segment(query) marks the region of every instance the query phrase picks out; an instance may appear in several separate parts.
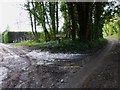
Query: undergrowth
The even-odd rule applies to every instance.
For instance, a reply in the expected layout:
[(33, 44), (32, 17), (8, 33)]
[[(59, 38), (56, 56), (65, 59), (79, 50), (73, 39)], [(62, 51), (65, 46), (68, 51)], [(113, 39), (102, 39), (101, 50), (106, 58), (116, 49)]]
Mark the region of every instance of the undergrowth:
[(33, 40), (31, 41), (24, 41), (19, 43), (15, 43), (12, 45), (18, 45), (33, 46), (39, 48), (37, 49), (50, 50), (52, 52), (92, 52), (97, 50), (105, 46), (107, 42), (107, 40), (102, 38), (102, 39), (97, 40), (93, 41), (81, 42), (78, 40), (73, 41), (69, 39), (63, 40), (59, 43), (58, 41), (54, 41), (44, 42), (45, 41), (38, 42)]

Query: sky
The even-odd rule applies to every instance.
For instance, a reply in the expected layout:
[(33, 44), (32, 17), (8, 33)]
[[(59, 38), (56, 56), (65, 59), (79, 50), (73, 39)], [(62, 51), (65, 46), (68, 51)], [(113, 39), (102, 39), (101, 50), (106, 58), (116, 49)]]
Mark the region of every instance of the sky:
[(22, 30), (27, 31), (31, 30), (29, 16), (27, 12), (27, 11), (24, 10), (21, 5), (23, 5), (25, 2), (25, 0), (22, 0), (18, 2), (18, 0), (8, 0), (10, 1), (6, 0), (0, 0), (0, 32), (4, 32), (2, 31), (6, 30), (7, 26), (9, 26), (11, 31), (20, 31)]
[[(8, 26), (10, 27), (10, 31), (31, 31), (30, 19), (29, 18), (28, 12), (24, 10), (22, 4), (23, 6), (26, 1), (27, 0), (8, 0), (10, 1), (6, 0), (0, 0), (0, 33), (1, 33), (6, 30)], [(59, 21), (59, 30), (60, 30), (63, 24), (64, 19), (62, 18), (60, 18)], [(59, 17), (61, 17), (61, 12), (59, 12)], [(42, 31), (42, 28), (38, 27), (39, 30)]]
[[(28, 12), (27, 14), (27, 10), (26, 12), (21, 5), (22, 5), (27, 1), (25, 0), (0, 0), (0, 33), (6, 30), (7, 26), (11, 27), (10, 28), (10, 31), (31, 31), (31, 27)], [(60, 30), (63, 24), (64, 19), (62, 17), (59, 22), (59, 26), (60, 26), (59, 28)], [(59, 16), (61, 16), (61, 14), (59, 11)], [(110, 1), (112, 0), (108, 0)]]
[[(27, 1), (25, 0), (0, 0), (0, 33), (1, 33), (7, 29), (7, 25), (8, 26), (10, 27), (10, 31), (31, 31), (31, 28), (29, 16), (27, 12), (28, 11), (25, 11), (21, 5), (25, 5), (23, 4)], [(63, 24), (63, 20), (64, 22), (63, 18), (60, 18), (59, 21), (59, 30), (60, 30)], [(41, 29), (42, 31), (42, 28), (38, 27), (40, 31)], [(59, 11), (59, 16), (61, 16), (61, 14)]]

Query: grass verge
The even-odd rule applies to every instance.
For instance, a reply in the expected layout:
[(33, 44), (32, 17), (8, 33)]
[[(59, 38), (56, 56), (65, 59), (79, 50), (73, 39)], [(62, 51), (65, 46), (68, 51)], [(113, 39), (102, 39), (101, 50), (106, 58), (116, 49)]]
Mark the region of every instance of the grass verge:
[(30, 41), (24, 41), (16, 43), (11, 43), (12, 45), (19, 46), (34, 46), (40, 44), (36, 41), (32, 40)]
[(77, 52), (83, 53), (81, 52), (90, 52), (88, 53), (94, 52), (103, 47), (107, 42), (107, 40), (102, 38), (102, 39), (97, 40), (95, 41), (81, 42), (78, 40), (73, 41), (71, 40), (67, 40), (69, 39), (61, 41), (61, 43), (57, 43), (59, 42), (57, 41), (43, 42), (39, 43), (33, 40), (31, 41), (24, 41), (19, 43), (15, 43), (12, 45), (21, 46), (19, 45), (26, 46), (31, 46), (39, 48), (37, 49), (48, 50), (52, 52), (64, 52), (62, 53), (67, 52), (69, 53), (70, 52), (78, 53)]

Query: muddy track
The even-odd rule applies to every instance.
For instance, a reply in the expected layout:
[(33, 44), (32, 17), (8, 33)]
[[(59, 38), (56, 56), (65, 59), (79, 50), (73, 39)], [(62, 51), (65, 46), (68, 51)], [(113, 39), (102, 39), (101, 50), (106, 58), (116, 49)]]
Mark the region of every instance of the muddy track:
[[(74, 59), (78, 59), (76, 57), (80, 56), (79, 59), (81, 59), (85, 57), (85, 55), (81, 56), (78, 54), (63, 54), (59, 53), (53, 54), (49, 52), (41, 52), (41, 50), (29, 50), (29, 48), (25, 47), (17, 47), (9, 45), (4, 44), (0, 44), (0, 81), (0, 87), (5, 88), (43, 88), (58, 87), (58, 84), (62, 82), (62, 78), (71, 70), (65, 70), (64, 67), (65, 65), (74, 64), (76, 63), (76, 60)], [(69, 64), (68, 62), (69, 60)]]
[[(94, 55), (93, 56), (89, 55), (69, 54), (64, 54), (58, 53), (54, 54), (47, 52), (41, 52), (41, 50), (33, 50), (29, 48), (25, 47), (17, 47), (9, 45), (4, 44), (0, 44), (0, 88), (88, 88), (105, 87), (109, 88), (110, 86), (114, 88), (118, 87), (118, 81), (117, 83), (118, 75), (117, 71), (118, 69), (118, 58), (114, 59), (114, 58), (119, 56), (120, 52), (120, 48), (116, 39), (110, 39), (108, 45), (103, 49), (99, 51)], [(110, 80), (105, 78), (106, 76), (110, 76)]]
[(1, 71), (0, 73), (3, 74), (5, 73), (6, 75), (5, 74), (4, 78), (2, 78), (0, 82), (1, 82), (2, 89), (3, 88), (11, 88), (15, 86), (18, 82), (21, 75), (21, 71), (23, 74), (24, 70), (26, 70), (29, 66), (30, 68), (30, 60), (24, 55), (28, 52), (23, 51), (21, 47), (21, 49), (16, 47), (11, 46), (9, 45), (1, 44), (0, 47), (0, 54), (1, 58), (0, 63), (1, 61), (0, 66), (1, 70), (3, 69), (6, 71)]
[(120, 45), (117, 39), (108, 39), (109, 42), (107, 46), (102, 51), (98, 52), (94, 55), (92, 56), (94, 57), (89, 58), (90, 60), (90, 62), (89, 62), (81, 69), (76, 73), (74, 75), (70, 75), (70, 77), (65, 80), (67, 82), (65, 83), (60, 85), (60, 88), (118, 88), (119, 84), (118, 86), (118, 66), (120, 55)]

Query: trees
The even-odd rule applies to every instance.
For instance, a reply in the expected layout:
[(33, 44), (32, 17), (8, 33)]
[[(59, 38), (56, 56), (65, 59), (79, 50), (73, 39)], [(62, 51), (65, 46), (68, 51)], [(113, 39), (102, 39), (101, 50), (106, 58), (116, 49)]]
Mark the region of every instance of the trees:
[[(111, 20), (108, 18), (113, 18), (114, 15), (120, 15), (116, 13), (120, 13), (117, 11), (120, 11), (118, 5), (113, 5), (109, 3), (103, 2), (47, 2), (43, 1), (45, 2), (30, 2), (29, 1), (27, 10), (29, 11), (30, 15), (31, 23), (33, 34), (37, 34), (36, 25), (41, 25), (43, 29), (45, 36), (45, 40), (47, 41), (52, 40), (56, 40), (56, 34), (60, 33), (59, 32), (58, 27), (59, 29), (59, 13), (62, 13), (62, 17), (64, 18), (63, 27), (63, 33), (65, 33), (67, 38), (69, 38), (73, 40), (79, 39), (81, 41), (89, 41), (98, 40), (98, 39), (103, 37), (102, 33), (102, 29), (106, 21), (108, 22)], [(36, 30), (33, 30), (33, 20), (34, 22), (34, 29)], [(111, 7), (113, 7), (115, 6), (115, 9), (111, 9)], [(113, 32), (117, 32), (115, 28)], [(107, 9), (105, 9), (105, 7), (110, 7)], [(60, 9), (59, 11), (59, 7), (60, 5)], [(34, 21), (33, 19), (34, 17)]]
[(76, 26), (75, 28), (76, 24), (75, 19), (74, 9), (75, 11), (74, 7), (74, 3), (67, 2), (68, 8), (68, 14), (70, 18), (70, 22), (72, 30), (71, 29), (72, 40), (74, 41), (76, 38)]
[[(49, 41), (50, 37), (50, 34), (51, 33), (51, 37), (53, 38), (50, 38), (55, 40), (56, 37), (55, 37), (58, 32), (59, 23), (57, 22), (59, 22), (58, 11), (58, 3), (56, 2), (57, 3), (53, 2), (28, 2), (28, 3), (27, 7), (26, 7), (30, 14), (31, 25), (34, 36), (35, 35), (36, 37), (35, 33), (37, 33), (36, 26), (36, 22), (37, 20), (37, 25), (41, 25), (44, 31), (45, 37), (45, 41)], [(34, 26), (35, 30), (33, 30), (33, 17), (34, 19)], [(48, 26), (50, 30), (49, 30), (50, 32), (49, 34), (48, 30), (46, 29), (48, 29), (47, 26)], [(31, 5), (31, 10), (30, 8)]]
[(120, 25), (119, 20), (115, 19), (111, 19), (110, 22), (107, 22), (104, 24), (103, 31), (104, 36), (108, 36), (119, 33), (119, 31)]
[[(44, 31), (45, 37), (45, 41), (48, 41), (50, 37), (49, 33), (46, 27), (46, 23), (45, 18), (46, 13), (44, 12), (46, 12), (45, 9), (45, 4), (42, 2), (28, 2), (28, 5), (26, 5), (27, 10), (29, 11), (31, 23), (32, 31), (35, 37), (36, 35), (38, 38), (37, 33), (36, 26), (36, 22), (37, 20), (37, 25), (42, 25)], [(33, 17), (34, 19), (34, 24), (35, 32), (33, 29)], [(30, 9), (30, 3), (32, 7)]]
[(79, 22), (78, 21), (79, 25), (80, 28), (78, 34), (79, 32), (78, 36), (79, 34), (79, 39), (82, 41), (90, 40), (89, 39), (88, 35), (89, 36), (88, 34), (90, 34), (86, 32), (89, 32), (88, 27), (90, 27), (93, 25), (90, 26), (89, 24), (91, 23), (90, 18), (92, 18), (91, 15), (92, 11), (91, 13), (91, 2), (85, 2), (87, 3), (81, 2), (80, 3), (76, 3), (77, 10), (78, 14), (78, 18)]
[(70, 36), (70, 19), (68, 15), (68, 8), (66, 3), (65, 2), (61, 2), (60, 5), (60, 10), (62, 14), (62, 16), (64, 19), (63, 26), (63, 30), (66, 35), (66, 38), (69, 38)]
[(119, 21), (120, 15), (120, 6), (118, 0), (116, 0), (110, 3), (106, 3), (106, 7), (103, 14), (104, 19), (103, 17), (104, 20), (103, 33), (105, 36), (112, 35), (118, 33), (119, 33), (120, 23), (120, 19)]
[[(25, 6), (29, 12), (29, 15), (31, 24), (32, 32), (36, 40), (38, 40), (38, 37), (36, 27), (36, 17), (34, 17), (33, 18), (32, 13), (35, 13), (36, 12), (35, 9), (32, 11), (31, 11), (30, 7), (31, 9), (30, 2), (27, 2), (27, 4)], [(35, 8), (33, 3), (32, 1), (32, 5), (34, 9)], [(32, 19), (34, 18), (34, 20)], [(34, 29), (35, 29), (35, 30), (34, 31)]]

